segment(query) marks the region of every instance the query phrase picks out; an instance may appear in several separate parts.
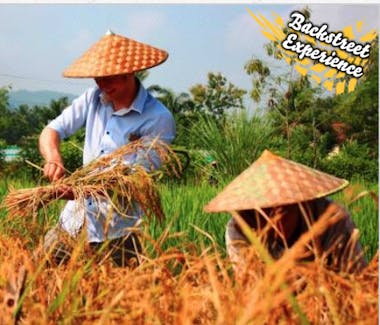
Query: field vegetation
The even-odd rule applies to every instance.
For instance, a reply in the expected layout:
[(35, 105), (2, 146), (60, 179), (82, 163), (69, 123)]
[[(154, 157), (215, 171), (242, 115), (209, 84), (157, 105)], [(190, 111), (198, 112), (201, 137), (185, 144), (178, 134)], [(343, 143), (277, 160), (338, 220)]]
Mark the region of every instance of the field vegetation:
[[(264, 263), (253, 248), (249, 262), (245, 263), (238, 276), (234, 272), (231, 264), (226, 257), (224, 239), (225, 225), (230, 216), (226, 214), (211, 215), (203, 212), (203, 206), (221, 189), (206, 183), (198, 187), (172, 183), (165, 183), (158, 186), (166, 217), (163, 223), (145, 221), (141, 234), (144, 244), (143, 263), (135, 269), (123, 269), (114, 267), (109, 260), (101, 260), (89, 252), (84, 242), (78, 241), (68, 265), (54, 266), (48, 263), (41, 249), (43, 235), (56, 221), (62, 202), (58, 201), (35, 220), (30, 216), (7, 218), (3, 216), (0, 226), (0, 266), (1, 288), (3, 295), (3, 315), (12, 317), (10, 311), (14, 311), (22, 324), (75, 323), (97, 323), (106, 324), (117, 322), (144, 324), (197, 324), (298, 323), (355, 323), (370, 324), (377, 319), (378, 259), (377, 253), (378, 227), (376, 201), (368, 194), (355, 201), (365, 188), (371, 189), (370, 185), (356, 183), (340, 194), (335, 196), (336, 200), (349, 205), (361, 234), (360, 238), (366, 250), (366, 257), (370, 264), (361, 275), (339, 274), (326, 270), (318, 261), (305, 265), (295, 264), (297, 251), (291, 250), (280, 261)], [(10, 181), (13, 186), (25, 188), (34, 184)], [(14, 305), (5, 299), (14, 299)]]
[[(156, 85), (150, 87), (151, 92), (171, 110), (177, 122), (177, 137), (172, 146), (184, 168), (177, 177), (158, 174), (144, 181), (155, 188), (147, 202), (141, 193), (148, 193), (136, 180), (127, 195), (136, 196), (145, 205), (147, 213), (160, 214), (149, 205), (160, 201), (163, 219), (144, 217), (142, 227), (139, 231), (143, 245), (142, 263), (136, 268), (116, 268), (110, 261), (89, 251), (85, 240), (77, 239), (70, 263), (59, 266), (52, 264), (42, 252), (43, 235), (56, 224), (64, 200), (56, 200), (41, 210), (37, 203), (46, 203), (42, 194), (33, 201), (11, 212), (6, 207), (8, 195), (22, 188), (28, 193), (38, 188), (51, 191), (39, 168), (43, 163), (37, 148), (37, 139), (44, 125), (69, 104), (66, 97), (44, 106), (21, 106), (11, 111), (8, 101), (9, 87), (0, 88), (0, 149), (16, 144), (22, 150), (18, 160), (9, 162), (0, 150), (0, 309), (0, 324), (114, 324), (118, 323), (133, 324), (378, 324), (378, 46), (376, 40), (366, 74), (353, 92), (327, 96), (305, 76), (295, 76), (293, 66), (286, 75), (274, 75), (264, 60), (250, 59), (245, 66), (245, 71), (252, 79), (252, 89), (243, 90), (230, 83), (221, 73), (209, 72), (206, 84), (194, 85), (188, 92), (179, 94)], [(226, 254), (224, 236), (226, 224), (231, 217), (229, 213), (207, 214), (202, 208), (233, 179), (257, 159), (264, 149), (350, 181), (350, 186), (331, 197), (349, 210), (360, 232), (360, 238), (369, 266), (360, 274), (335, 273), (324, 268), (320, 260), (304, 264), (296, 263), (302, 245), (310, 239), (310, 231), (277, 261), (269, 259), (259, 242), (254, 242), (246, 260), (237, 274)], [(62, 143), (62, 155), (67, 169), (66, 186), (81, 171), (83, 130)], [(323, 219), (313, 227), (314, 233), (322, 232), (328, 225)], [(257, 104), (254, 111), (248, 111), (246, 101)], [(115, 188), (104, 186), (104, 194)], [(76, 182), (79, 196), (81, 187)]]

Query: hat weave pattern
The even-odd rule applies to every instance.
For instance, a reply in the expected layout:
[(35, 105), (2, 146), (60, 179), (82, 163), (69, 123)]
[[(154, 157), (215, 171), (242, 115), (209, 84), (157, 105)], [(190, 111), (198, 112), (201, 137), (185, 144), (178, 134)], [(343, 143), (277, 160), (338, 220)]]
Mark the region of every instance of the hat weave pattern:
[(63, 72), (63, 77), (78, 78), (87, 78), (104, 77), (108, 76), (132, 73), (156, 66), (164, 62), (169, 54), (165, 51), (137, 41), (115, 34), (108, 34), (104, 36)]
[(265, 150), (258, 160), (236, 178), (220, 193), (204, 207), (206, 212), (215, 212), (241, 210), (274, 207), (306, 201), (323, 197), (338, 191), (348, 185), (348, 181), (333, 176), (319, 171), (298, 163), (285, 159)]

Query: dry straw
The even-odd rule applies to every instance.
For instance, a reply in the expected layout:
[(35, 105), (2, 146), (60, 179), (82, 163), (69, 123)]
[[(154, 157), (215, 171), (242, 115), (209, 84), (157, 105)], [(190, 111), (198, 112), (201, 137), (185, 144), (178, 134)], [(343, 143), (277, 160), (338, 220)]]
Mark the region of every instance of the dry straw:
[[(154, 176), (158, 176), (165, 172), (178, 174), (180, 167), (180, 162), (170, 147), (158, 139), (150, 141), (137, 140), (121, 147), (112, 153), (90, 163), (80, 168), (67, 177), (61, 179), (49, 185), (25, 189), (11, 189), (2, 204), (8, 211), (8, 217), (35, 215), (39, 209), (44, 209), (51, 203), (60, 199), (71, 192), (74, 198), (79, 201), (85, 198), (92, 197), (95, 201), (106, 197), (112, 202), (115, 210), (122, 214), (126, 210), (125, 205), (132, 207), (135, 203), (139, 204), (146, 216), (150, 218), (153, 214), (160, 220), (164, 217), (158, 193), (154, 183)], [(137, 164), (130, 165), (125, 163), (125, 157), (136, 154), (145, 159), (147, 170), (142, 166)], [(158, 158), (163, 166), (159, 171), (153, 169), (154, 160)], [(125, 202), (121, 206), (119, 202)]]
[[(41, 259), (33, 260), (30, 253), (23, 247), (22, 238), (10, 240), (0, 236), (0, 292), (11, 294), (9, 285), (13, 280), (12, 276), (20, 273), (20, 265), (24, 265), (27, 276), (18, 307), (20, 324), (52, 323), (105, 324), (121, 323), (126, 324), (306, 324), (378, 324), (378, 256), (374, 257), (369, 266), (359, 274), (337, 273), (327, 270), (318, 260), (305, 264), (294, 263), (298, 249), (286, 252), (282, 258), (267, 266), (255, 253), (248, 262), (245, 277), (237, 280), (231, 275), (229, 262), (221, 257), (216, 250), (204, 249), (200, 256), (185, 247), (168, 249), (153, 259), (145, 258), (143, 263), (134, 269), (112, 267), (109, 261), (94, 264), (80, 254), (68, 265), (55, 268), (48, 267)], [(3, 303), (0, 320), (7, 315), (11, 319), (10, 312), (14, 310)], [(320, 223), (313, 231), (320, 231), (326, 226)], [(311, 235), (307, 234), (304, 240)]]

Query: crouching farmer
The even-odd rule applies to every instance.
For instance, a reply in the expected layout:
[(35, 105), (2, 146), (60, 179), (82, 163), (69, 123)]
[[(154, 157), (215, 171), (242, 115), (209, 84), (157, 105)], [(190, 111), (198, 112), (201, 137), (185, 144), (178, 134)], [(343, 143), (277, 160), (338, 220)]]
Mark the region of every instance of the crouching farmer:
[(349, 183), (345, 180), (340, 179), (292, 161), (285, 159), (265, 150), (261, 157), (235, 179), (204, 208), (208, 212), (231, 211), (235, 217), (228, 222), (226, 232), (226, 241), (227, 251), (236, 271), (244, 263), (247, 249), (250, 245), (247, 235), (243, 231), (246, 226), (255, 233), (273, 259), (279, 259), (287, 249), (292, 247), (302, 235), (306, 233), (322, 217), (328, 225), (303, 248), (303, 254), (299, 257), (298, 261), (311, 261), (318, 258), (326, 267), (337, 272), (357, 272), (363, 269), (366, 265), (361, 246), (358, 239), (358, 232), (349, 214), (343, 207), (325, 197), (342, 189)]

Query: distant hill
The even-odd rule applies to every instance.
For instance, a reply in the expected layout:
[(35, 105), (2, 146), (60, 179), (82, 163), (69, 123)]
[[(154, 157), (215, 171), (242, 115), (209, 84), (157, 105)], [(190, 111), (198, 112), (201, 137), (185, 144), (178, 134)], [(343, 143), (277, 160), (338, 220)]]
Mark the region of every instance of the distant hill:
[(35, 105), (48, 105), (52, 100), (56, 100), (63, 97), (68, 97), (69, 101), (77, 97), (77, 95), (66, 93), (46, 90), (38, 91), (20, 90), (15, 91), (9, 91), (9, 103), (11, 108), (15, 108), (21, 105), (25, 104), (31, 107)]

